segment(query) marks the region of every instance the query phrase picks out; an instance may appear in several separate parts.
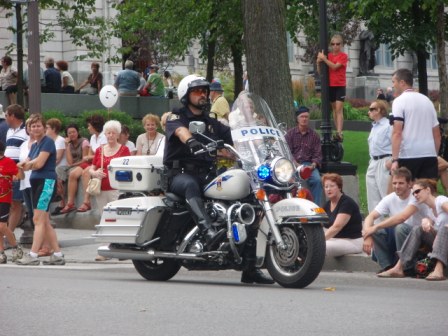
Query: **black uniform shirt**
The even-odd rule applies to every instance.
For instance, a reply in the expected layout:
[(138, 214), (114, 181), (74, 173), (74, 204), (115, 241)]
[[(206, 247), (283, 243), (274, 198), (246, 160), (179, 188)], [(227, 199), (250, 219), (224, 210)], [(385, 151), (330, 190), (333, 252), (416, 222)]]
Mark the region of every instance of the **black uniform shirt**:
[[(184, 164), (193, 164), (197, 167), (210, 167), (215, 159), (207, 153), (198, 155), (191, 154), (189, 146), (181, 142), (179, 138), (175, 134), (176, 129), (180, 127), (185, 127), (188, 129), (190, 121), (201, 121), (205, 123), (206, 127), (204, 134), (208, 137), (214, 140), (224, 140), (225, 143), (233, 145), (230, 128), (224, 125), (208, 115), (195, 116), (187, 107), (182, 107), (182, 108), (174, 110), (168, 118), (166, 125), (166, 141), (163, 161), (165, 166), (172, 167), (174, 161), (178, 160), (181, 166)], [(196, 134), (192, 136), (201, 143), (207, 144), (207, 140)]]

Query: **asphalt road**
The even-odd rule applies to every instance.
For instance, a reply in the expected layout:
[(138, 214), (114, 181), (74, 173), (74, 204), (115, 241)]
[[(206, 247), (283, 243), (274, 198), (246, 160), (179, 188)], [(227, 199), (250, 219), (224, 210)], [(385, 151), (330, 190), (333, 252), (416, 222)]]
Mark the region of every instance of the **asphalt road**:
[(171, 281), (159, 283), (146, 281), (137, 274), (130, 265), (68, 265), (60, 267), (23, 267), (8, 264), (0, 267), (0, 335), (16, 336), (39, 335), (186, 335), (286, 335), (444, 335), (448, 329), (448, 281), (436, 283), (413, 279), (377, 279), (373, 273), (351, 273), (323, 272), (313, 284), (303, 290), (285, 289), (277, 285), (244, 285), (239, 282), (240, 273), (234, 271), (216, 272), (190, 272), (183, 270)]

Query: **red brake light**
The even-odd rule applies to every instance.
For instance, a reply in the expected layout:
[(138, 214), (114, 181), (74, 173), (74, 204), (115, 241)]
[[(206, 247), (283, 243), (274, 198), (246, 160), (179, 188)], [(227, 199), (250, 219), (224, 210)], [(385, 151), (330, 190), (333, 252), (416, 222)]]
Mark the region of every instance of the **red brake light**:
[(312, 168), (309, 166), (302, 165), (297, 168), (299, 175), (302, 179), (306, 180), (307, 179), (311, 176), (312, 172)]

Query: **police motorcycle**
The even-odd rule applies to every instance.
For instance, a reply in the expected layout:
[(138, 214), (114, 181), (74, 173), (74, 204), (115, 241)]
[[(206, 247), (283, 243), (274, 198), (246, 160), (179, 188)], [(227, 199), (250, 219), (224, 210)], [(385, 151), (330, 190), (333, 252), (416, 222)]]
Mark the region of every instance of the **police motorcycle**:
[(223, 148), (232, 154), (236, 161), (236, 166), (225, 170), (204, 187), (204, 200), (208, 214), (212, 218), (218, 237), (211, 249), (206, 248), (205, 241), (186, 207), (185, 200), (171, 193), (156, 193), (163, 185), (162, 158), (150, 156), (135, 156), (112, 159), (109, 174), (112, 186), (133, 196), (108, 203), (104, 208), (100, 224), (96, 226), (95, 241), (110, 244), (98, 248), (98, 254), (110, 258), (131, 259), (136, 270), (145, 280), (164, 281), (171, 279), (183, 267), (189, 270), (219, 270), (232, 269), (241, 270), (244, 263), (244, 252), (249, 234), (256, 234), (256, 268), (266, 268), (273, 279), (283, 287), (304, 288), (314, 281), (322, 269), (325, 257), (325, 241), (323, 225), (329, 220), (324, 210), (309, 200), (299, 197), (301, 188), (301, 174), (306, 174), (307, 167), (296, 167), (284, 137), (265, 101), (255, 94), (241, 93), (235, 102), (229, 118), (234, 147), (208, 138), (203, 133), (205, 126), (202, 122), (190, 122), (190, 131), (209, 140), (201, 151), (214, 155), (217, 149)]

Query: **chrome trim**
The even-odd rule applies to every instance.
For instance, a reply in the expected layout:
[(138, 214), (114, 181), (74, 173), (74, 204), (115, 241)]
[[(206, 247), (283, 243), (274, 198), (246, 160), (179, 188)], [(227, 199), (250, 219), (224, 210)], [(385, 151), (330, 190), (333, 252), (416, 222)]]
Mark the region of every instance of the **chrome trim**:
[(183, 253), (179, 254), (172, 252), (164, 252), (152, 250), (145, 251), (141, 251), (126, 249), (119, 249), (111, 248), (108, 246), (100, 246), (97, 251), (99, 255), (110, 258), (127, 259), (135, 260), (150, 261), (157, 258), (166, 258), (184, 260), (199, 260), (204, 261), (213, 256), (224, 255), (224, 252), (215, 252), (193, 253)]
[(238, 250), (236, 246), (236, 243), (233, 236), (231, 215), (234, 207), (238, 207), (241, 205), (239, 202), (232, 204), (229, 208), (227, 212), (227, 229), (228, 229), (227, 233), (227, 237), (229, 241), (229, 244), (231, 248), (236, 263), (241, 264), (242, 262), (242, 258), (239, 254)]
[(184, 238), (178, 250), (178, 255), (182, 254), (185, 250), (190, 241), (199, 231), (199, 230), (198, 226), (195, 226)]

